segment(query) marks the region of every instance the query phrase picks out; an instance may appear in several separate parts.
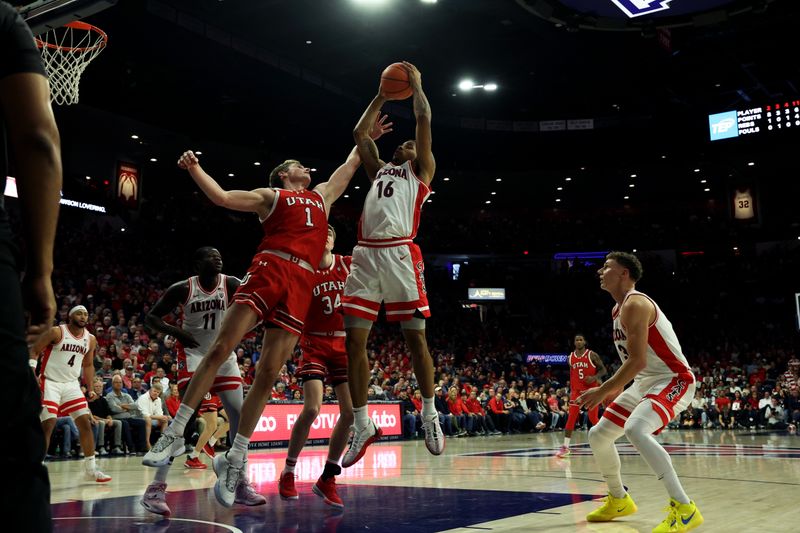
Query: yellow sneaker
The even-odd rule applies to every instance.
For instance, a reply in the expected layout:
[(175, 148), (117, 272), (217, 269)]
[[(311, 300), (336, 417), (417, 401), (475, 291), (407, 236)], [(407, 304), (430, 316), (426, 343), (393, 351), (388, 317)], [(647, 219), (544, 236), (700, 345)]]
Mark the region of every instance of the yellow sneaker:
[(626, 493), (625, 498), (614, 498), (610, 493), (606, 498), (603, 506), (593, 511), (586, 516), (586, 520), (590, 522), (605, 522), (613, 520), (613, 519), (630, 515), (637, 511), (637, 507), (630, 495)]
[(664, 521), (651, 531), (654, 533), (663, 533), (684, 532), (696, 528), (705, 521), (693, 501), (687, 504), (682, 504), (674, 499), (670, 499), (669, 506), (664, 509), (668, 514)]

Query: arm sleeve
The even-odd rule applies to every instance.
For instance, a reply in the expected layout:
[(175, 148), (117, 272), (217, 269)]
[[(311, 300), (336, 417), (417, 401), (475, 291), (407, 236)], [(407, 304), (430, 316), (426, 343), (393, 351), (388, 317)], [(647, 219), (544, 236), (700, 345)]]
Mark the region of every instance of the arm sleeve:
[(0, 48), (3, 52), (0, 56), (0, 80), (12, 74), (25, 73), (38, 73), (46, 76), (40, 53), (36, 45), (32, 34), (29, 28), (18, 13), (8, 4), (0, 1)]

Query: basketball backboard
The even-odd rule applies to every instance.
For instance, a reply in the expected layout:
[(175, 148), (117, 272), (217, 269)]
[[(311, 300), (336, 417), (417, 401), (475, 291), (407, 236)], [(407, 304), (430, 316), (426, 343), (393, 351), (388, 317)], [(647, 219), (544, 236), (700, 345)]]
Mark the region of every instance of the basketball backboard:
[(79, 20), (114, 6), (118, 0), (39, 0), (19, 8), (20, 13), (30, 27), (35, 36), (71, 22)]

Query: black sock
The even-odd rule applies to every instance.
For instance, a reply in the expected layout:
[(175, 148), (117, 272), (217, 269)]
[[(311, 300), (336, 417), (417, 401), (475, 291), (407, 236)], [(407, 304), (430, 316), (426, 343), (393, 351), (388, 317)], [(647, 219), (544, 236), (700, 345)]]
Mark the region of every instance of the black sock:
[(338, 464), (328, 461), (327, 461), (324, 467), (323, 474), (322, 472), (321, 479), (323, 480), (327, 480), (337, 475), (341, 474), (341, 468)]

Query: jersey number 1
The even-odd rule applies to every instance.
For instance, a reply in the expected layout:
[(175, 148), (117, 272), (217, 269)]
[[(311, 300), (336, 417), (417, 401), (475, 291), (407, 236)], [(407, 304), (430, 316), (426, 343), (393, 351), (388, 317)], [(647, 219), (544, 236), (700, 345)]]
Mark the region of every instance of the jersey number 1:
[(311, 209), (307, 207), (305, 208), (306, 216), (306, 226), (313, 227), (312, 216)]

